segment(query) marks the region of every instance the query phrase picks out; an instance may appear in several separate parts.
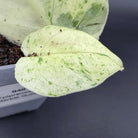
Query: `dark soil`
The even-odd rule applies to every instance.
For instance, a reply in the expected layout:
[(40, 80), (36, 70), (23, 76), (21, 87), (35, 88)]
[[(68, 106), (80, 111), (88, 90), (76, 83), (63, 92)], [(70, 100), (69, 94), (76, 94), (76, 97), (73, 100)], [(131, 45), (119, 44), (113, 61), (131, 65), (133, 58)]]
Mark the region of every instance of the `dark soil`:
[(19, 46), (16, 45), (10, 42), (4, 37), (1, 35), (0, 36), (0, 66), (5, 65), (16, 64), (19, 59), (24, 56)]

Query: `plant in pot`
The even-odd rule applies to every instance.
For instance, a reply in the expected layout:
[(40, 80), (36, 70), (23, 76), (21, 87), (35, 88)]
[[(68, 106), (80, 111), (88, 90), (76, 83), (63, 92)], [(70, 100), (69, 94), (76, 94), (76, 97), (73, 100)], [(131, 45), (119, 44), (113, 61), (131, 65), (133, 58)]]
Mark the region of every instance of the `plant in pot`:
[[(6, 52), (2, 53), (1, 59), (4, 59), (0, 65), (9, 64), (14, 64), (17, 62), (15, 70), (15, 77), (14, 76), (14, 67), (4, 66), (4, 69), (1, 69), (1, 75), (8, 68), (9, 73), (10, 71), (9, 77), (13, 76), (12, 84), (16, 80), (23, 86), (21, 90), (29, 91), (30, 90), (40, 95), (48, 97), (57, 97), (77, 92), (96, 87), (116, 72), (123, 69), (123, 65), (120, 59), (104, 46), (97, 40), (101, 34), (105, 25), (107, 19), (109, 7), (108, 4), (108, 0), (54, 0), (26, 0), (22, 1), (18, 0), (0, 0), (0, 32), (5, 38), (1, 37), (8, 45), (2, 45), (1, 50), (2, 52), (8, 46)], [(34, 96), (39, 96), (34, 100), (33, 98), (34, 103), (28, 100), (27, 104), (33, 105), (38, 102), (34, 101), (38, 99), (42, 101), (39, 105), (43, 102), (45, 98), (37, 95)], [(16, 102), (20, 111), (23, 111), (28, 110), (26, 104), (23, 110), (20, 107), (19, 102)], [(26, 102), (27, 97), (23, 97), (22, 104)], [(8, 89), (8, 86), (3, 86), (2, 91)], [(35, 94), (28, 94), (31, 98)], [(13, 90), (15, 94), (17, 90)], [(20, 91), (20, 87), (17, 91)], [(30, 109), (36, 109), (31, 107)], [(5, 115), (11, 114), (9, 113)]]

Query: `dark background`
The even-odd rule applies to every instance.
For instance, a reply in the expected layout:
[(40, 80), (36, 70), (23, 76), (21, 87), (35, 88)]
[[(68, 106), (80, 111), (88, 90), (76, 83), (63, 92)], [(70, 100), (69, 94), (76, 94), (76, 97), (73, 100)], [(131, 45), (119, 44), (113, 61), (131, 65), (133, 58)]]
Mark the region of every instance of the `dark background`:
[(0, 138), (138, 138), (138, 0), (110, 0), (110, 13), (107, 25), (102, 35), (101, 40), (105, 45), (115, 53), (123, 60), (125, 67), (125, 71), (117, 73), (100, 86), (94, 89), (84, 92), (71, 95), (65, 97), (57, 98), (49, 98), (43, 105), (40, 109), (34, 112), (26, 113), (2, 119), (0, 119)]

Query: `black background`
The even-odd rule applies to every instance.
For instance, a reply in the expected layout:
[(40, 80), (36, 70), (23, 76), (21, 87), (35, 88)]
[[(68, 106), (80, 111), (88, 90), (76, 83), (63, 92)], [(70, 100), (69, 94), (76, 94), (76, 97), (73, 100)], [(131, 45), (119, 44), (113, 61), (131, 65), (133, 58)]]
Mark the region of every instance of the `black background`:
[(57, 98), (49, 98), (43, 105), (39, 110), (10, 117), (2, 119), (0, 119), (0, 138), (138, 138), (138, 0), (110, 0), (110, 13), (107, 25), (102, 35), (101, 40), (105, 45), (115, 53), (124, 61), (125, 71), (117, 73), (100, 86), (94, 89), (84, 92), (71, 95), (65, 97)]

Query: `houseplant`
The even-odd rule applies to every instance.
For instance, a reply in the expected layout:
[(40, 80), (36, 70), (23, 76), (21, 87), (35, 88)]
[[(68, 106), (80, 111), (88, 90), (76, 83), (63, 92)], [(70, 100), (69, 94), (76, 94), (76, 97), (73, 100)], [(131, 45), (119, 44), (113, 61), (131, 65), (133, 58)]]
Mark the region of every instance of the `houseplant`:
[[(108, 7), (108, 1), (106, 0), (82, 0), (84, 1), (76, 0), (62, 0), (58, 1), (44, 0), (39, 1), (37, 0), (26, 0), (22, 1), (16, 0), (10, 1), (12, 0), (3, 1), (5, 0), (0, 0), (0, 31), (3, 36), (5, 36), (8, 41), (13, 43), (19, 46), (21, 46), (22, 43), (25, 37), (32, 32), (37, 30), (45, 26), (50, 25), (62, 26), (74, 29), (83, 31), (91, 35), (97, 39), (98, 39), (102, 32), (107, 18), (109, 8)], [(12, 69), (14, 70), (14, 66), (10, 65), (10, 72)], [(2, 72), (5, 71), (6, 67), (5, 66)], [(14, 72), (13, 70), (13, 74), (8, 76), (13, 76)], [(12, 92), (16, 92), (16, 90), (14, 91)], [(40, 97), (43, 99), (45, 98)]]

